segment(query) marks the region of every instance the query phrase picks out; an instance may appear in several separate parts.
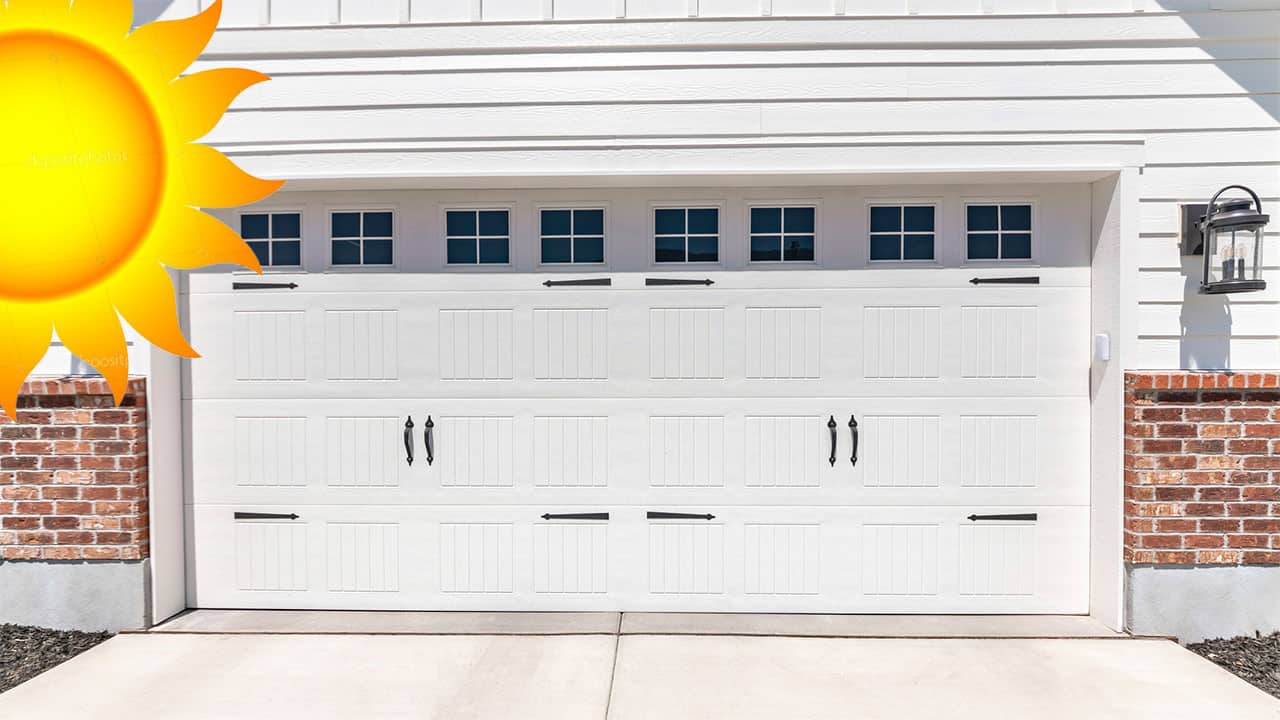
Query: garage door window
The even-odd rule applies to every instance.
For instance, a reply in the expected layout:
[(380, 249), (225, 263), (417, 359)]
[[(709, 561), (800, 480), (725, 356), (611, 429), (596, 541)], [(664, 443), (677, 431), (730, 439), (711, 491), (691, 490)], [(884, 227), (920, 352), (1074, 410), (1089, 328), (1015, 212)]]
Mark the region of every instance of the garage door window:
[(546, 264), (600, 264), (604, 262), (604, 210), (596, 208), (584, 209), (547, 209), (541, 211), (541, 263)]
[(1027, 260), (1032, 258), (1031, 245), (1032, 217), (1031, 206), (1027, 204), (998, 205), (992, 204), (974, 204), (967, 206), (967, 256), (969, 260)]
[(389, 211), (338, 211), (331, 214), (332, 265), (337, 266), (389, 266), (393, 264), (393, 213)]
[(935, 207), (931, 205), (875, 205), (870, 207), (869, 260), (874, 261), (931, 261), (935, 259)]
[(299, 213), (257, 213), (240, 215), (240, 233), (257, 257), (262, 267), (299, 267), (301, 263), (300, 253), (301, 237)]
[(816, 209), (812, 207), (752, 207), (750, 211), (751, 262), (812, 262), (815, 258), (815, 221)]
[(660, 208), (655, 210), (655, 262), (660, 263), (713, 263), (719, 261), (718, 249), (719, 239), (719, 208)]
[(451, 265), (504, 265), (510, 263), (510, 212), (505, 209), (481, 210), (450, 210), (446, 212), (446, 241), (447, 263)]

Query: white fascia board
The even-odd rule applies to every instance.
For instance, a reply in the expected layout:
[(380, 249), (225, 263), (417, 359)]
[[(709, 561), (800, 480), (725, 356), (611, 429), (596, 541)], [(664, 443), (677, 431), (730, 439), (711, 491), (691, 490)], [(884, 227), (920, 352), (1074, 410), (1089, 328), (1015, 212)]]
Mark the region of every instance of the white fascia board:
[(215, 35), (203, 58), (307, 56), (471, 53), (516, 50), (687, 48), (777, 47), (936, 46), (1053, 44), (1061, 45), (1257, 39), (1280, 35), (1280, 10), (1182, 13), (1170, 12), (1052, 15), (840, 16), (781, 20), (762, 18), (563, 22), (464, 23), (379, 26), (226, 28)]
[(973, 181), (975, 173), (992, 182), (1090, 182), (1122, 168), (1141, 166), (1144, 154), (1143, 142), (1133, 139), (1114, 143), (937, 145), (786, 148), (559, 150), (513, 152), (504, 150), (359, 152), (347, 151), (321, 153), (304, 151), (270, 153), (234, 152), (231, 156), (250, 173), (290, 181), (290, 189), (320, 189), (328, 187), (382, 189), (428, 189), (438, 187), (550, 187), (581, 186), (583, 182), (616, 186), (670, 185), (855, 184), (878, 182), (905, 184)]

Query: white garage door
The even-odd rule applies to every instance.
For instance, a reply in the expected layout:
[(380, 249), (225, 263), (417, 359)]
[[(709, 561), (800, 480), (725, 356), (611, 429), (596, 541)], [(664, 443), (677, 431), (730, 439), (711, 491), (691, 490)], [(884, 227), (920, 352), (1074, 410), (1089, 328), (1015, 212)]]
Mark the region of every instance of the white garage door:
[[(350, 274), (191, 278), (193, 337), (207, 357), (193, 365), (190, 386), (194, 598), (199, 607), (395, 609), (1087, 613), (1088, 495), (1088, 268), (955, 269), (583, 275), (593, 284), (543, 284), (580, 276), (517, 274)], [(972, 284), (974, 276), (1007, 277), (1034, 273), (1040, 283)]]

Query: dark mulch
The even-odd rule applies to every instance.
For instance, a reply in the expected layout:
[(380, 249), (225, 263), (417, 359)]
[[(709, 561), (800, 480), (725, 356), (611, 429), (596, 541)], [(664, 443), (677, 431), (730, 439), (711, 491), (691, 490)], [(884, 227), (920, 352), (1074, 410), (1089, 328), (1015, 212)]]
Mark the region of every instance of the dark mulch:
[(1187, 646), (1188, 648), (1274, 696), (1280, 697), (1280, 632), (1269, 636), (1247, 637), (1212, 640)]
[(60, 631), (13, 625), (0, 625), (0, 694), (74, 657), (111, 637), (111, 633), (87, 633), (71, 631)]

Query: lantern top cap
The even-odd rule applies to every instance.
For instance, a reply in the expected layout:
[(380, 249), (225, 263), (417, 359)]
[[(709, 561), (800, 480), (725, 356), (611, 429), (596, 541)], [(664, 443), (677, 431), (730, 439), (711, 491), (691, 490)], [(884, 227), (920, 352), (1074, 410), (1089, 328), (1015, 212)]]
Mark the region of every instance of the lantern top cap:
[[(1261, 213), (1261, 201), (1251, 189), (1243, 186), (1233, 185), (1218, 191), (1208, 205), (1206, 215), (1201, 218), (1201, 229), (1205, 231), (1221, 228), (1262, 227), (1269, 223), (1269, 216)], [(1249, 194), (1251, 198), (1237, 198), (1220, 201), (1218, 199), (1221, 195), (1231, 189), (1239, 189)]]

